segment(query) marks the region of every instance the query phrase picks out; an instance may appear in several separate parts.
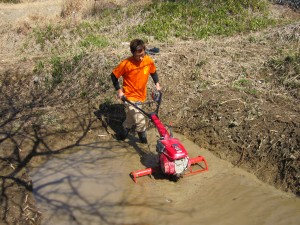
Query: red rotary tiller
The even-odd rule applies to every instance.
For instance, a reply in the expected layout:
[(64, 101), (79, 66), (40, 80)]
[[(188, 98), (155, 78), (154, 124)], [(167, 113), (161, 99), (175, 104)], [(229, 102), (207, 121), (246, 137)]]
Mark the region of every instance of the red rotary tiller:
[[(133, 106), (140, 111), (150, 119), (158, 130), (160, 137), (157, 141), (156, 150), (159, 155), (159, 162), (160, 166), (152, 168), (148, 168), (131, 172), (130, 175), (136, 184), (137, 182), (137, 178), (142, 176), (151, 175), (158, 172), (162, 172), (164, 174), (177, 179), (181, 177), (196, 174), (208, 170), (208, 166), (206, 161), (204, 157), (200, 156), (193, 158), (189, 158), (187, 151), (177, 138), (173, 138), (171, 127), (169, 132), (161, 122), (158, 116), (158, 112), (162, 98), (162, 92), (158, 92), (152, 95), (153, 100), (157, 103), (157, 107), (155, 112), (149, 113), (146, 112), (135, 104), (127, 100), (125, 96), (121, 99), (124, 101)], [(197, 170), (193, 170), (192, 167), (194, 165), (198, 165), (199, 167)]]

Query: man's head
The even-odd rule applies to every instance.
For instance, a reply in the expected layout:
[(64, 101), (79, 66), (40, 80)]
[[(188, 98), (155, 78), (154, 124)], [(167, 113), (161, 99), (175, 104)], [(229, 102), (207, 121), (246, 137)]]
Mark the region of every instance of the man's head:
[(139, 39), (135, 39), (130, 42), (130, 48), (131, 52), (133, 55), (134, 59), (138, 61), (142, 61), (144, 56), (145, 56), (145, 44), (143, 40)]

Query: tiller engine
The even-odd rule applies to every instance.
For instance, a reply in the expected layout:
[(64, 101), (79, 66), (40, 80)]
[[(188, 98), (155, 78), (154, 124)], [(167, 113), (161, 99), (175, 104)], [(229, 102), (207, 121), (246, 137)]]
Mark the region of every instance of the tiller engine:
[[(157, 92), (152, 95), (153, 101), (157, 103), (157, 107), (154, 113), (147, 113), (142, 109), (135, 104), (129, 101), (125, 97), (121, 100), (125, 101), (133, 106), (144, 114), (150, 119), (157, 129), (160, 136), (159, 140), (157, 140), (156, 150), (159, 155), (159, 166), (152, 168), (148, 168), (131, 172), (130, 175), (136, 184), (137, 182), (137, 178), (140, 177), (153, 174), (161, 171), (162, 173), (171, 177), (177, 179), (181, 177), (196, 174), (208, 170), (208, 166), (206, 161), (204, 157), (200, 156), (193, 158), (189, 158), (187, 151), (178, 139), (173, 137), (171, 127), (169, 133), (158, 117), (158, 112), (162, 97), (162, 92)], [(199, 169), (193, 170), (193, 166), (197, 164)]]

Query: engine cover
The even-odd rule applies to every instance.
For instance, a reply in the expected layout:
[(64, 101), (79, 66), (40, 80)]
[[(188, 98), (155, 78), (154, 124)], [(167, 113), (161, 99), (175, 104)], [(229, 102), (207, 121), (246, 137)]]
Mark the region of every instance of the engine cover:
[(189, 159), (190, 158), (186, 157), (172, 161), (170, 161), (168, 157), (163, 153), (160, 156), (160, 161), (161, 165), (160, 165), (162, 170), (164, 174), (170, 175), (174, 175), (179, 176), (188, 168)]
[(162, 139), (157, 141), (157, 143), (156, 148), (157, 152), (165, 154), (169, 159), (169, 161), (173, 161), (187, 157), (188, 155), (187, 151), (177, 138), (169, 138), (165, 139)]

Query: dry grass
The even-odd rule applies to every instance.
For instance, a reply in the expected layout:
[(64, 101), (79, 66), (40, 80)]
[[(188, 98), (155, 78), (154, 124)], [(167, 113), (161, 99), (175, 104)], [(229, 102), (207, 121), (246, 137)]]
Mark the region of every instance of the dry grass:
[(61, 14), (63, 18), (72, 16), (75, 17), (75, 16), (80, 18), (92, 16), (96, 14), (101, 12), (104, 9), (109, 8), (113, 8), (117, 6), (124, 5), (129, 1), (125, 0), (82, 0), (84, 1), (78, 0), (64, 0), (63, 3), (62, 12)]
[(90, 1), (71, 0), (66, 0), (63, 2), (62, 15), (63, 17), (67, 17), (74, 14), (75, 13), (77, 13), (81, 11), (84, 5), (86, 5), (87, 2), (92, 2)]
[(39, 1), (41, 0), (20, 0), (20, 3), (30, 3)]

